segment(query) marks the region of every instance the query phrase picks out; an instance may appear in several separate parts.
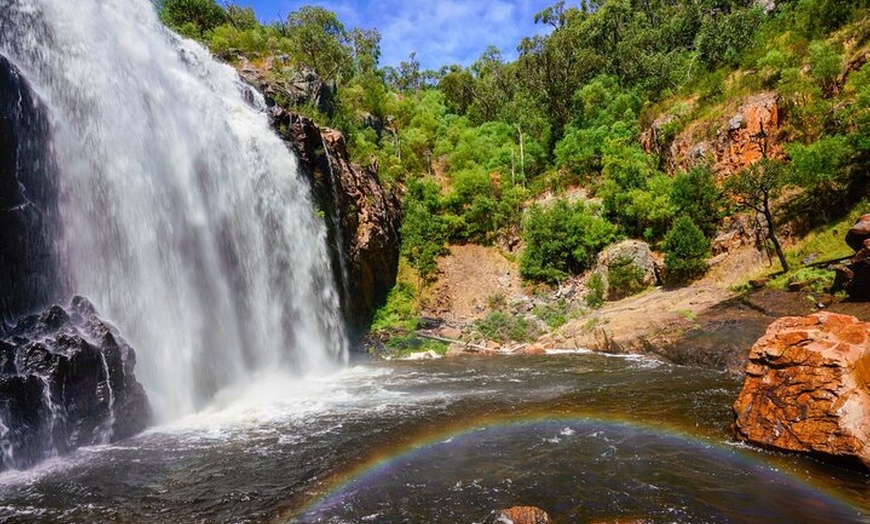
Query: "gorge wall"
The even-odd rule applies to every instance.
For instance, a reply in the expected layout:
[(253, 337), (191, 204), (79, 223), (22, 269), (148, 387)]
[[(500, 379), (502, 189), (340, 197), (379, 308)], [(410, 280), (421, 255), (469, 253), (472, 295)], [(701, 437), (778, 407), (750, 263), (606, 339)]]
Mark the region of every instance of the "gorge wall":
[(51, 158), (43, 153), (50, 147), (46, 109), (32, 91), (18, 70), (0, 54), (0, 247), (0, 333), (21, 314), (33, 311), (47, 304), (61, 294), (62, 285), (53, 248), (59, 223), (57, 217), (57, 203), (58, 191), (55, 166)]
[[(641, 135), (641, 144), (647, 152), (656, 153), (662, 157), (665, 169), (669, 172), (680, 170), (686, 171), (699, 164), (707, 162), (720, 180), (760, 160), (763, 156), (776, 157), (782, 155), (781, 139), (784, 117), (776, 93), (766, 92), (748, 97), (722, 121), (693, 121), (670, 138), (665, 129), (680, 119), (680, 115), (666, 114), (656, 119)], [(688, 101), (685, 111), (690, 114), (695, 101)]]
[(342, 307), (352, 343), (360, 341), (369, 328), (375, 309), (383, 304), (396, 279), (400, 244), (401, 204), (397, 195), (380, 183), (375, 169), (352, 163), (342, 134), (336, 130), (320, 127), (311, 119), (275, 103), (276, 94), (283, 93), (288, 100), (309, 96), (313, 102), (319, 101), (320, 89), (307, 93), (297, 86), (284, 85), (243, 61), (238, 69), (244, 79), (265, 94), (273, 128), (298, 156), (302, 170), (311, 185), (316, 203), (326, 222), (336, 280), (342, 295)]

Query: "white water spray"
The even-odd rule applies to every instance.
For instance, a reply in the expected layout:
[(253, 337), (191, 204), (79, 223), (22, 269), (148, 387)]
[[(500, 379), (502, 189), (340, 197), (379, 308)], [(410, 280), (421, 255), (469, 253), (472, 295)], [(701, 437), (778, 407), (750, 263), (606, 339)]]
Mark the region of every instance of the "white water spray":
[(42, 383), (42, 392), (43, 402), (48, 420), (45, 446), (44, 449), (48, 450), (47, 457), (54, 457), (58, 456), (58, 450), (54, 439), (56, 423), (62, 418), (62, 410), (54, 402), (51, 395), (51, 386), (47, 377), (39, 376)]
[(105, 380), (98, 383), (97, 390), (95, 396), (100, 399), (100, 388), (105, 386), (108, 399), (108, 414), (104, 422), (99, 429), (100, 437), (99, 443), (106, 444), (111, 442), (114, 431), (114, 427), (116, 419), (114, 410), (115, 406), (115, 396), (112, 387), (110, 369), (104, 352), (99, 352), (105, 376)]
[(243, 85), (230, 67), (215, 62), (200, 45), (181, 39), (161, 26), (150, 0), (0, 0), (0, 52), (18, 67), (51, 113), (53, 154), (60, 171), (62, 233), (58, 248), (72, 292), (84, 294), (119, 327), (138, 352), (138, 373), (159, 416), (166, 418), (189, 413), (204, 405), (216, 391), (245, 380), (260, 370), (281, 367), (304, 373), (323, 370), (346, 357), (346, 347), (325, 239), (325, 228), (313, 210), (307, 185), (299, 176), (296, 160), (269, 128), (261, 98)]

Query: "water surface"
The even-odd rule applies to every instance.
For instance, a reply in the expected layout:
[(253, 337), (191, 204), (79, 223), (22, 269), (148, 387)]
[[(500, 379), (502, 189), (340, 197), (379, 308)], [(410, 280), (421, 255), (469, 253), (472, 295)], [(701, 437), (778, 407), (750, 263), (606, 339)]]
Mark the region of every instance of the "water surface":
[(667, 365), (642, 359), (575, 354), (559, 356), (465, 359), (424, 362), (364, 362), (331, 376), (302, 381), (278, 374), (256, 376), (248, 387), (225, 391), (208, 410), (112, 446), (87, 448), (33, 470), (0, 475), (0, 522), (172, 522), (176, 524), (206, 522), (482, 522), (492, 509), (517, 504), (539, 505), (560, 522), (592, 522), (605, 519), (644, 518), (651, 522), (868, 522), (866, 498), (870, 482), (866, 476), (797, 457), (761, 452), (729, 441), (730, 407), (741, 385), (734, 377), (713, 371)]

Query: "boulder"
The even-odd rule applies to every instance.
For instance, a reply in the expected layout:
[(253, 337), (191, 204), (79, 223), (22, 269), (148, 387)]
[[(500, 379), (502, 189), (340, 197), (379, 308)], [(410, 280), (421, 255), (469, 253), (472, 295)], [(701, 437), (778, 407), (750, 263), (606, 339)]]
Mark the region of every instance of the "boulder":
[(545, 355), (547, 351), (543, 344), (536, 343), (534, 344), (526, 345), (518, 348), (513, 351), (513, 354), (520, 355)]
[(515, 506), (510, 508), (495, 511), (490, 521), (494, 524), (549, 524), (551, 521), (549, 515), (542, 509), (532, 506)]
[(846, 315), (822, 312), (803, 317), (783, 317), (772, 323), (750, 350), (743, 389), (733, 407), (736, 417), (733, 428), (738, 439), (768, 448), (808, 453), (870, 465), (870, 352), (870, 324)]
[(656, 266), (652, 253), (648, 244), (637, 240), (626, 240), (607, 247), (598, 256), (594, 272), (600, 274), (605, 290), (605, 295), (608, 300), (617, 300), (633, 294), (659, 282)]
[(870, 213), (860, 217), (858, 221), (847, 233), (845, 239), (847, 244), (856, 251), (855, 255), (851, 258), (847, 264), (837, 266), (834, 285), (834, 289), (845, 290), (852, 299), (862, 301), (870, 300)]
[(452, 340), (461, 340), (463, 337), (463, 332), (459, 329), (455, 327), (449, 326), (445, 326), (440, 329), (438, 333), (441, 337)]
[(150, 422), (151, 412), (145, 391), (134, 375), (135, 353), (113, 327), (99, 318), (91, 304), (84, 297), (75, 297), (69, 307), (51, 306), (40, 314), (22, 317), (0, 343), (0, 470), (26, 468), (50, 456), (62, 455), (80, 446), (108, 443), (127, 438), (139, 432)]
[(870, 238), (870, 214), (865, 214), (860, 217), (857, 222), (847, 233), (845, 237), (845, 242), (856, 252), (861, 250), (864, 246), (864, 242)]

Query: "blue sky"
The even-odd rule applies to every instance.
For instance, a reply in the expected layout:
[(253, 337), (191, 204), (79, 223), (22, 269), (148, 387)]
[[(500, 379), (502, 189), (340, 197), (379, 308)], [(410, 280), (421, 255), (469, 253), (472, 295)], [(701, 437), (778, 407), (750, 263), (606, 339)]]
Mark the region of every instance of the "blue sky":
[(553, 4), (556, 0), (314, 0), (305, 1), (285, 0), (236, 0), (237, 5), (253, 7), (261, 22), (274, 21), (305, 5), (318, 5), (336, 13), (345, 27), (375, 28), (381, 32), (381, 64), (396, 66), (414, 50), (424, 69), (437, 69), (441, 66), (456, 63), (466, 66), (475, 61), (488, 45), (493, 45), (502, 50), (508, 60), (516, 56), (516, 47), (522, 37), (545, 33), (547, 26), (534, 23), (534, 14)]

